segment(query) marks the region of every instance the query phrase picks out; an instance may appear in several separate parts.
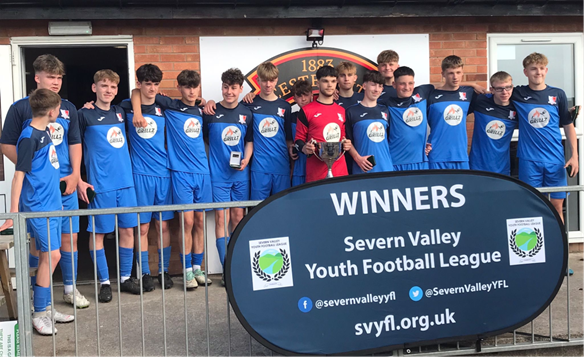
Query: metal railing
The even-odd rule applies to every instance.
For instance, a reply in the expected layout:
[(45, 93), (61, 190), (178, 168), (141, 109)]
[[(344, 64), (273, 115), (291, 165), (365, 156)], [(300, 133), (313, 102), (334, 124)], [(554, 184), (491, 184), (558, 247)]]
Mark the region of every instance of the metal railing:
[[(40, 355), (166, 355), (250, 355), (254, 354), (269, 355), (273, 353), (254, 340), (233, 317), (228, 297), (223, 288), (204, 284), (204, 294), (187, 292), (185, 283), (182, 288), (182, 297), (177, 288), (165, 291), (162, 287), (161, 293), (146, 292), (147, 300), (141, 288), (139, 300), (134, 296), (122, 294), (120, 290), (118, 214), (138, 214), (138, 228), (140, 224), (138, 212), (153, 212), (178, 211), (182, 244), (181, 250), (185, 246), (184, 225), (184, 210), (203, 210), (205, 265), (208, 261), (207, 232), (207, 210), (245, 207), (246, 210), (257, 205), (260, 201), (218, 203), (65, 211), (0, 214), (0, 219), (14, 219), (14, 240), (16, 267), (17, 296), (21, 354), (25, 356)], [(70, 226), (73, 216), (92, 216), (104, 214), (115, 215), (115, 228), (117, 287), (117, 306), (112, 302), (107, 304), (99, 303), (96, 259), (93, 259), (94, 277), (94, 298), (89, 309), (78, 311), (74, 305), (74, 322), (68, 326), (59, 325), (59, 339), (55, 334), (50, 338), (33, 333), (30, 306), (30, 295), (29, 282), (28, 256), (29, 252), (26, 230), (26, 219), (43, 218), (68, 217)], [(556, 347), (581, 346), (584, 342), (581, 331), (575, 335), (571, 331), (570, 277), (567, 273), (564, 285), (549, 308), (547, 316), (541, 315), (529, 324), (515, 331), (481, 341), (462, 341), (450, 344), (441, 344), (394, 351), (394, 355), (420, 354), (437, 356), (509, 351)], [(584, 191), (584, 186), (541, 188), (541, 193)], [(51, 276), (50, 285), (52, 308), (63, 303), (55, 302), (54, 285)], [(565, 321), (560, 321), (564, 317), (553, 319), (552, 306), (555, 312), (565, 308)], [(566, 201), (566, 227), (569, 226), (569, 206)], [(163, 248), (162, 226), (157, 236)], [(226, 236), (228, 227), (227, 215), (223, 214)], [(540, 327), (547, 320), (548, 327), (543, 334)], [(566, 330), (557, 328), (554, 334), (554, 326), (564, 326)], [(182, 280), (186, 282), (186, 274), (183, 269)], [(78, 288), (73, 278), (73, 292)], [(70, 233), (71, 247), (74, 238)], [(95, 318), (95, 328), (90, 325)], [(142, 250), (138, 239), (138, 251)], [(139, 266), (143, 265), (139, 254)], [(91, 233), (95, 240), (95, 230)]]

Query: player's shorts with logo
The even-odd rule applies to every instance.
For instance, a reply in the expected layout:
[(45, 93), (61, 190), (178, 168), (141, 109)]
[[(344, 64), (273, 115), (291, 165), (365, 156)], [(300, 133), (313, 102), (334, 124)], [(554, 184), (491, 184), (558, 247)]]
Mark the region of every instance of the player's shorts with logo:
[[(138, 206), (167, 205), (172, 205), (172, 186), (170, 177), (161, 177), (137, 174), (133, 174), (137, 203)], [(157, 220), (169, 220), (174, 217), (174, 211), (166, 211), (162, 213), (162, 219), (160, 217), (160, 212), (152, 212), (140, 213), (140, 224), (149, 223), (153, 217)]]
[[(521, 159), (519, 161), (519, 179), (534, 187), (548, 187), (567, 186), (567, 174), (566, 170), (562, 164), (547, 163)], [(555, 192), (550, 194), (550, 198), (561, 199), (566, 198), (566, 192)]]
[[(171, 171), (172, 185), (172, 195), (174, 204), (210, 203), (213, 202), (211, 179), (210, 175), (176, 171)], [(186, 213), (193, 210), (185, 210)], [(195, 210), (199, 212), (203, 210)]]
[(274, 194), (289, 188), (291, 184), (290, 180), (290, 176), (286, 175), (282, 175), (259, 172), (251, 170), (251, 187), (252, 185), (251, 198), (253, 200), (263, 200), (267, 198), (272, 194)]
[[(109, 191), (101, 193), (97, 193), (94, 199), (88, 206), (90, 209), (105, 208), (130, 207), (136, 207), (137, 205), (136, 194), (133, 186), (116, 190)], [(115, 230), (115, 215), (98, 215), (89, 217), (87, 232), (93, 232), (93, 220), (95, 220), (95, 232), (104, 234), (112, 232)], [(133, 213), (131, 214), (121, 214), (117, 215), (118, 219), (118, 227), (123, 228), (132, 228), (137, 226), (137, 215)]]
[[(79, 216), (73, 216), (69, 217), (62, 217), (62, 223), (61, 230), (62, 234), (77, 233), (79, 232)], [(79, 204), (77, 194), (77, 190), (71, 194), (66, 196), (62, 195), (61, 197), (63, 208), (63, 210), (79, 210)], [(70, 219), (71, 217), (72, 233), (71, 230)]]
[(250, 181), (235, 181), (233, 182), (213, 182), (212, 187), (213, 201), (217, 202), (246, 201), (249, 200), (250, 194)]
[[(47, 229), (47, 218), (33, 218), (27, 220), (27, 226), (30, 234), (35, 240), (36, 249), (42, 252), (49, 252), (49, 237)], [(61, 217), (49, 217), (50, 233), (50, 251), (59, 250), (61, 246)]]
[(429, 168), (432, 169), (464, 169), (468, 170), (469, 169), (469, 165), (468, 161), (456, 161), (454, 162), (429, 162)]
[(307, 176), (292, 176), (291, 183), (291, 185), (292, 187), (300, 185), (305, 183), (306, 177)]
[(424, 170), (428, 170), (429, 168), (429, 163), (427, 162), (418, 162), (420, 163), (401, 164), (393, 165), (394, 171), (405, 171)]

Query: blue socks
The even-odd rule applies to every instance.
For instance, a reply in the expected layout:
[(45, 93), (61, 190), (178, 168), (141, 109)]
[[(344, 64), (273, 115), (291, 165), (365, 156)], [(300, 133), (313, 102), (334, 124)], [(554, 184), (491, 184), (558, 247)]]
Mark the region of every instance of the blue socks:
[[(73, 255), (71, 252), (61, 251), (61, 258), (59, 264), (62, 272), (64, 285), (73, 285), (74, 278), (73, 275), (73, 266), (72, 268)], [(76, 259), (77, 257), (77, 252), (73, 252)]]
[(191, 254), (190, 253), (185, 255), (181, 253), (180, 255), (180, 259), (181, 265), (183, 262), (183, 258), (184, 260), (184, 269), (192, 268)]
[(198, 254), (196, 253), (192, 253), (192, 265), (195, 266), (199, 266), (199, 268), (202, 264), (204, 255), (204, 252)]
[(50, 304), (50, 288), (46, 287), (47, 288), (36, 285), (35, 284), (33, 288), (34, 292), (33, 303), (35, 312), (41, 312), (46, 311), (47, 304)]
[[(37, 256), (35, 256), (29, 253), (29, 266), (32, 268), (38, 268), (39, 261), (39, 257)], [(31, 277), (31, 286), (34, 288), (36, 285), (36, 275)]]
[[(132, 267), (133, 261), (133, 249), (129, 248), (119, 247), (120, 267), (120, 278), (122, 283), (129, 278), (131, 274)], [(146, 264), (147, 266), (147, 259)]]
[(140, 252), (135, 252), (135, 258), (137, 265), (137, 267), (140, 267), (140, 254), (142, 260), (141, 271), (142, 275), (146, 274), (150, 274), (150, 270), (148, 260), (149, 258), (148, 251), (144, 251)]
[[(99, 279), (101, 283), (109, 282), (109, 273), (104, 248), (99, 250), (95, 251), (95, 262), (97, 266), (97, 274)], [(94, 251), (90, 249), (90, 255), (92, 260), (94, 260)]]
[[(159, 260), (158, 267), (159, 268), (159, 272), (163, 272), (162, 266), (163, 266), (165, 272), (169, 272), (168, 271), (170, 260), (171, 250), (171, 246), (162, 249), (162, 252), (161, 251), (161, 249), (158, 249)], [(163, 257), (161, 256), (162, 254), (160, 254), (163, 253)], [(163, 265), (162, 265), (162, 261), (163, 261)], [(181, 257), (182, 258), (182, 254)], [(182, 259), (181, 260), (182, 263)]]
[(226, 245), (227, 245), (229, 241), (229, 237), (222, 237), (216, 239), (216, 245), (220, 260), (220, 261), (223, 267), (226, 253)]

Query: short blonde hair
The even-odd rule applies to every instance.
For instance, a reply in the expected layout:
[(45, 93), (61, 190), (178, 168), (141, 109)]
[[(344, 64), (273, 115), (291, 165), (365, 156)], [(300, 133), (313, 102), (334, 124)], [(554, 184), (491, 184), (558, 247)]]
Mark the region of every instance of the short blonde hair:
[(277, 67), (271, 62), (262, 62), (257, 68), (257, 73), (260, 80), (265, 81), (269, 81), (277, 79), (279, 75), (279, 71)]
[(106, 79), (109, 80), (114, 83), (119, 84), (120, 80), (120, 78), (118, 74), (112, 70), (108, 69), (104, 69), (96, 72), (94, 76), (94, 83), (96, 84), (101, 81)]
[(336, 67), (336, 69), (339, 74), (342, 72), (348, 72), (354, 74), (356, 74), (356, 67), (352, 62), (344, 61), (342, 62), (340, 62)]
[(541, 64), (545, 66), (549, 65), (548, 64), (548, 58), (543, 54), (535, 52), (534, 52), (530, 54), (523, 60), (523, 67), (526, 68), (530, 65), (533, 64)]
[(393, 50), (383, 50), (377, 57), (377, 62), (378, 64), (382, 63), (399, 62), (399, 56), (397, 52)]
[(463, 67), (464, 65), (462, 60), (459, 56), (453, 55), (444, 58), (442, 62), (441, 67), (442, 71), (446, 70), (446, 69)]
[(490, 77), (490, 85), (492, 86), (494, 82), (498, 82), (496, 81), (502, 82), (509, 81), (507, 80), (512, 80), (512, 76), (508, 73), (504, 71), (500, 71), (495, 73)]
[(51, 54), (44, 54), (37, 57), (33, 63), (33, 68), (36, 73), (45, 72), (51, 74), (65, 76), (65, 67), (63, 63), (55, 56)]

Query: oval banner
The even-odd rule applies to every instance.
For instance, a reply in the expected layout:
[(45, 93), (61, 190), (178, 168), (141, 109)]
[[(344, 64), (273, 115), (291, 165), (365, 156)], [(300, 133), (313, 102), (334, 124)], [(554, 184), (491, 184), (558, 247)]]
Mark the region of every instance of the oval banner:
[(225, 270), (229, 299), (240, 322), (253, 337), (267, 347), (281, 354), (370, 354), (394, 349), (441, 342), (482, 338), (516, 329), (536, 317), (551, 303), (562, 283), (567, 265), (567, 240), (560, 218), (545, 196), (522, 182), (501, 175), (472, 171), (450, 171), (444, 170), (356, 175), (325, 180), (299, 186), (272, 196), (250, 212), (236, 229), (228, 248)]

